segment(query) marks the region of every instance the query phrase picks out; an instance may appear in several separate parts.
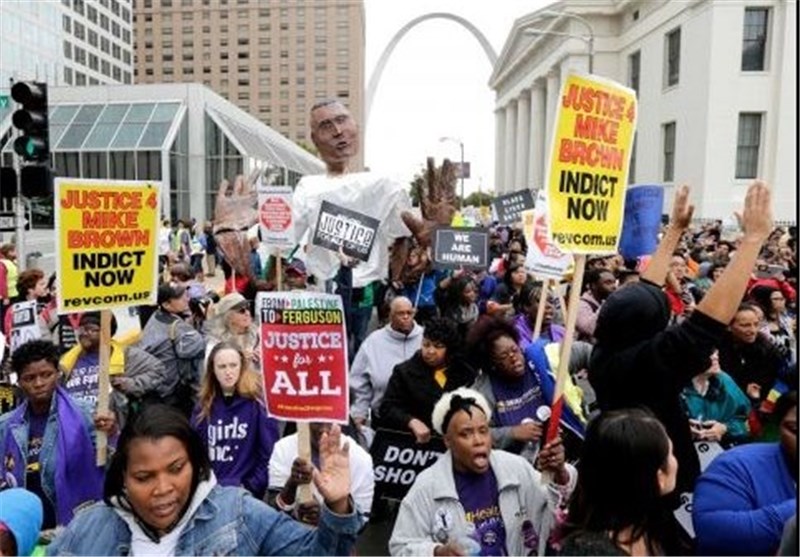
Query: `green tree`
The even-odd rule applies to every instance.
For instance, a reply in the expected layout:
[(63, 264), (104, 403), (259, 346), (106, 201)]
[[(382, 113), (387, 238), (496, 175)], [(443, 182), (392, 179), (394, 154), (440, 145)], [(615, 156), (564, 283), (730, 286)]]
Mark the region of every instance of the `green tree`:
[(474, 192), (467, 196), (465, 201), (465, 205), (470, 206), (489, 206), (494, 198), (492, 194), (485, 192)]

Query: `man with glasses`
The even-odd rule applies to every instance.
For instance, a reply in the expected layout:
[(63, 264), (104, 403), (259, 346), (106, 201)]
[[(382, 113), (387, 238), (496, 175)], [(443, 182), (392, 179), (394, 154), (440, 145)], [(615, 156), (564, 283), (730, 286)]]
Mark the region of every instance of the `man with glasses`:
[(189, 296), (185, 287), (172, 283), (159, 286), (157, 300), (158, 309), (152, 315), (143, 329), (139, 347), (152, 355), (162, 363), (165, 369), (165, 378), (163, 383), (164, 401), (185, 413), (187, 417), (191, 414), (199, 381), (200, 371), (204, 357), (206, 340), (203, 334), (196, 330), (187, 320), (187, 311), (189, 307)]

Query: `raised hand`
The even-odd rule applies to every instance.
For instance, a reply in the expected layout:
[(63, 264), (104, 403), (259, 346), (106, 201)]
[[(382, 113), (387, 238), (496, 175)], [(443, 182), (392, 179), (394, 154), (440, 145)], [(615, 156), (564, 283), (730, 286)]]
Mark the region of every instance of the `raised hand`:
[(745, 236), (761, 242), (765, 241), (769, 236), (773, 229), (771, 197), (771, 191), (765, 182), (760, 180), (756, 180), (748, 187), (743, 210), (741, 216), (737, 215), (743, 229)]
[(683, 184), (676, 189), (670, 221), (670, 225), (684, 231), (690, 224), (694, 209), (694, 205), (689, 202), (689, 195), (690, 191), (688, 185)]
[(345, 442), (341, 447), (341, 429), (338, 424), (334, 424), (329, 432), (322, 433), (319, 443), (320, 465), (320, 470), (314, 470), (313, 479), (318, 491), (323, 497), (328, 507), (333, 511), (340, 514), (346, 514), (350, 512), (349, 504), (350, 486), (349, 444)]
[(228, 181), (224, 180), (220, 183), (215, 205), (213, 230), (220, 250), (228, 263), (240, 275), (250, 276), (249, 254), (250, 248), (247, 239), (246, 230), (258, 222), (257, 203), (257, 193), (254, 185), (259, 173), (256, 169), (247, 179), (242, 175), (237, 176), (234, 182), (232, 190)]

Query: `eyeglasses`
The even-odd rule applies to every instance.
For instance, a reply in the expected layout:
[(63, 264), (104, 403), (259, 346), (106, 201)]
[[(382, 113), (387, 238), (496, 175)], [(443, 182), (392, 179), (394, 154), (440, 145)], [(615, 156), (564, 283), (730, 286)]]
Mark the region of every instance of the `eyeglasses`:
[(233, 309), (232, 311), (236, 313), (243, 314), (249, 313), (249, 305), (244, 305)]
[(491, 355), (492, 359), (502, 362), (509, 361), (512, 357), (521, 355), (521, 351), (519, 347), (515, 345), (508, 350), (502, 353), (494, 353)]

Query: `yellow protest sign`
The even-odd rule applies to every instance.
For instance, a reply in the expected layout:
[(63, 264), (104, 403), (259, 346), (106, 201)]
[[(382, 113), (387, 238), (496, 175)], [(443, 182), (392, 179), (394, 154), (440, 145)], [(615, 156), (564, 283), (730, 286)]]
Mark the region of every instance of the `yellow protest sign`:
[(552, 240), (562, 251), (587, 254), (616, 252), (621, 231), (629, 164), (637, 117), (637, 103), (634, 91), (615, 82), (597, 77), (570, 73), (564, 81), (560, 93), (546, 184), (548, 204), (549, 228)]
[(55, 224), (57, 236), (56, 266), (60, 287), (58, 298), (58, 313), (93, 311), (143, 304), (155, 304), (158, 279), (157, 248), (160, 208), (160, 188), (158, 183), (145, 182), (102, 180), (83, 180), (64, 178), (55, 180)]

